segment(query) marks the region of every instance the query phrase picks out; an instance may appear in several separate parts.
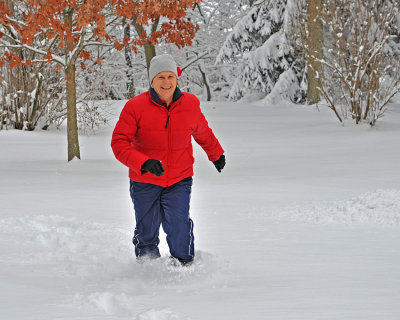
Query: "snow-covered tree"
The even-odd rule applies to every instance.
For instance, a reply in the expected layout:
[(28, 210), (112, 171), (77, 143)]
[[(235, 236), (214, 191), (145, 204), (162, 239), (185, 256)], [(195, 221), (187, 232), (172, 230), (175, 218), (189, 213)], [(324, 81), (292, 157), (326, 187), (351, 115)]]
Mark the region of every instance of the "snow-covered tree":
[[(60, 103), (65, 97), (62, 91), (63, 78), (45, 61), (39, 61), (41, 56), (34, 52), (18, 47), (18, 42), (22, 39), (12, 27), (3, 23), (7, 17), (3, 16), (0, 20), (0, 57), (16, 57), (13, 59), (0, 61), (0, 87), (1, 97), (0, 104), (1, 124), (0, 129), (11, 127), (17, 129), (34, 130), (37, 125), (43, 128), (47, 128), (50, 123), (58, 120), (62, 117)], [(13, 14), (14, 20), (22, 20), (25, 9), (25, 3), (8, 0), (4, 3), (0, 2), (1, 10), (4, 10), (6, 5)], [(43, 52), (47, 52), (49, 43), (39, 36), (34, 41), (33, 45)], [(28, 62), (24, 65), (22, 61)], [(38, 63), (34, 63), (35, 59)]]
[[(78, 135), (76, 85), (76, 68), (79, 61), (82, 69), (86, 69), (83, 61), (92, 58), (87, 48), (91, 46), (102, 46), (104, 41), (111, 41), (108, 31), (113, 28), (114, 22), (118, 20), (118, 16), (114, 14), (117, 10), (121, 16), (128, 10), (125, 5), (114, 1), (89, 2), (60, 0), (42, 1), (25, 0), (20, 2), (6, 1), (0, 1), (0, 32), (2, 45), (8, 49), (0, 59), (0, 63), (9, 62), (11, 67), (15, 65), (27, 65), (45, 62), (52, 64), (57, 64), (56, 70), (64, 72), (67, 112), (68, 161), (80, 156), (80, 152)], [(18, 54), (23, 51), (28, 52), (35, 57), (32, 60)]]
[(320, 89), (329, 107), (333, 110), (340, 121), (347, 118), (352, 118), (357, 123), (366, 122), (373, 126), (378, 119), (382, 117), (390, 100), (400, 89), (400, 60), (398, 40), (394, 26), (398, 23), (399, 5), (398, 1), (388, 0), (353, 0), (350, 6), (348, 1), (342, 0), (325, 0), (323, 18), (327, 29), (331, 37), (330, 41), (325, 41), (325, 57), (321, 62), (327, 71), (325, 77), (320, 80)]
[(263, 0), (248, 2), (246, 7), (242, 1), (243, 8), (248, 8), (246, 14), (235, 26), (233, 30), (227, 38), (217, 58), (218, 63), (231, 62), (240, 63), (240, 70), (230, 92), (230, 98), (239, 99), (246, 95), (263, 94), (266, 104), (280, 99), (289, 99), (296, 102), (302, 102), (306, 96), (302, 86), (304, 75), (305, 66), (304, 56), (295, 48), (296, 44), (291, 40), (292, 28), (292, 21), (296, 18), (299, 0)]
[(170, 1), (161, 1), (148, 0), (144, 1), (137, 1), (138, 5), (123, 21), (122, 25), (116, 27), (111, 34), (115, 37), (120, 39), (119, 44), (124, 44), (123, 50), (118, 51), (113, 48), (102, 48), (100, 56), (104, 59), (100, 72), (105, 80), (104, 85), (107, 89), (100, 94), (105, 98), (116, 99), (127, 99), (148, 90), (148, 70), (151, 59), (158, 53), (165, 51), (167, 47), (175, 48), (171, 51), (179, 51), (191, 44), (198, 27), (195, 21), (191, 20), (187, 13), (194, 6), (201, 2), (200, 0)]
[[(164, 41), (157, 43), (154, 47), (154, 54), (168, 53), (173, 55), (178, 64), (182, 70), (182, 76), (180, 77), (179, 84), (184, 91), (192, 92), (198, 95), (200, 99), (211, 100), (226, 99), (228, 96), (229, 88), (235, 76), (236, 65), (232, 64), (216, 65), (215, 62), (216, 57), (227, 35), (242, 14), (236, 4), (226, 0), (217, 1), (213, 0), (204, 0), (195, 4), (193, 8), (187, 11), (186, 19), (192, 23), (198, 26), (198, 30), (190, 45), (182, 47), (175, 44)], [(127, 69), (132, 76), (128, 82), (134, 81), (134, 85), (136, 90), (136, 94), (148, 89), (148, 84), (146, 66), (148, 62), (145, 58), (147, 53), (143, 48), (139, 48), (135, 54), (130, 51), (125, 54), (126, 66), (131, 66)], [(135, 28), (131, 27), (129, 33), (136, 32)], [(121, 62), (125, 58), (121, 56), (119, 59)]]
[(236, 76), (236, 72), (237, 66), (233, 64), (215, 65), (215, 61), (220, 49), (228, 34), (239, 19), (243, 16), (237, 4), (226, 0), (217, 1), (213, 0), (205, 0), (195, 6), (189, 13), (190, 19), (198, 25), (199, 29), (195, 37), (191, 46), (183, 48), (183, 50), (173, 50), (183, 69), (182, 75), (180, 83), (183, 89), (198, 94), (201, 99), (208, 100), (212, 100), (226, 99), (229, 93), (230, 87)]

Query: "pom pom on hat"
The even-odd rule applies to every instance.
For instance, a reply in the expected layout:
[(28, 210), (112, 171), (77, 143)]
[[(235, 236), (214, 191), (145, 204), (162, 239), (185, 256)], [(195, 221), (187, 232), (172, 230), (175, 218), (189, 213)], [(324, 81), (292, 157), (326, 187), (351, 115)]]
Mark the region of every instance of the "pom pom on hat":
[(174, 59), (171, 55), (167, 54), (163, 54), (153, 57), (150, 63), (149, 74), (149, 80), (150, 84), (151, 84), (155, 76), (159, 73), (164, 71), (168, 71), (172, 72), (176, 75), (177, 79), (180, 75), (181, 71), (179, 67), (178, 68)]

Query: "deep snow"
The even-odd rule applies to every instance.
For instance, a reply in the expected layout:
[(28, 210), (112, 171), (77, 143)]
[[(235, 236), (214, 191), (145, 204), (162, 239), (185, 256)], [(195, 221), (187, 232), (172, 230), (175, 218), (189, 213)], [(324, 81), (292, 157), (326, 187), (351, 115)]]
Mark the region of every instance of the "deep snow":
[(115, 160), (109, 146), (112, 129), (124, 102), (116, 102), (112, 108), (114, 117), (109, 126), (93, 135), (80, 137), (82, 159), (67, 163), (65, 129), (42, 132), (0, 131), (0, 245), (2, 256), (0, 267), (0, 302), (2, 319), (134, 319), (138, 320), (225, 319), (326, 319), (367, 320), (400, 319), (400, 103), (392, 104), (386, 116), (373, 128), (346, 123), (343, 127), (328, 110), (282, 103), (267, 107), (252, 103), (202, 103), (202, 109), (226, 151), (227, 167), (219, 174), (199, 147), (195, 148), (196, 160), (191, 212), (195, 225), (196, 262), (191, 268), (175, 268), (168, 265), (166, 241), (161, 242), (162, 259), (142, 265), (135, 262), (131, 240), (134, 225), (132, 204), (129, 197), (127, 169)]

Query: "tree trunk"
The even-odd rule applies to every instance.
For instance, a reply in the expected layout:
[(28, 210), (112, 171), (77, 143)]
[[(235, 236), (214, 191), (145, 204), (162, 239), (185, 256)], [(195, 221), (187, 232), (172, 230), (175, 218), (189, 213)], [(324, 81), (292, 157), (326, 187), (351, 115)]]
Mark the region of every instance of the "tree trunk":
[(307, 104), (314, 104), (320, 101), (320, 92), (318, 88), (319, 87), (323, 77), (323, 71), (321, 63), (315, 60), (319, 59), (322, 60), (323, 56), (323, 28), (320, 14), (322, 9), (322, 0), (309, 0), (307, 15), (308, 22), (307, 23), (308, 35), (307, 42), (308, 46), (307, 77), (308, 82), (307, 95)]
[[(143, 45), (145, 52), (147, 71), (149, 71), (150, 66), (150, 62), (153, 57), (156, 56), (156, 52), (155, 47), (151, 41), (150, 40), (151, 34), (147, 36), (144, 27), (141, 24), (137, 23), (137, 18), (135, 15), (132, 19), (132, 22), (137, 33), (139, 37), (146, 34), (146, 38), (147, 39), (143, 40)], [(156, 19), (151, 26), (151, 33), (155, 32), (157, 30), (159, 22), (159, 19)]]
[(77, 118), (76, 97), (75, 67), (75, 63), (71, 62), (66, 70), (66, 88), (67, 110), (67, 129), (68, 151), (68, 161), (72, 160), (76, 157), (80, 160), (80, 152), (78, 134)]
[(0, 130), (3, 130), (5, 117), (6, 117), (6, 108), (5, 93), (6, 89), (3, 81), (3, 68), (5, 67), (0, 67), (1, 72), (0, 73), (0, 90), (1, 94), (0, 99), (1, 99), (0, 109)]
[(202, 67), (204, 67), (204, 63), (201, 67), (201, 65), (197, 66), (199, 67), (199, 70), (202, 76), (203, 82), (206, 88), (207, 96), (207, 101), (211, 101), (211, 90), (206, 73), (203, 71)]
[[(128, 69), (126, 73), (128, 79), (127, 88), (127, 94), (126, 98), (129, 99), (133, 98), (135, 95), (135, 85), (133, 71), (132, 56), (132, 52), (130, 47), (129, 46), (125, 46), (124, 50), (125, 56), (125, 60), (128, 67)], [(130, 39), (131, 37), (130, 28), (131, 28), (130, 24), (126, 23), (124, 30), (124, 36)]]
[(150, 67), (150, 62), (153, 57), (156, 56), (156, 53), (154, 45), (148, 40), (146, 40), (143, 45), (145, 50), (146, 62), (148, 72)]
[[(70, 57), (67, 61), (65, 72), (66, 76), (66, 89), (67, 111), (67, 130), (68, 152), (68, 161), (72, 160), (76, 157), (80, 160), (80, 152), (78, 134), (77, 118), (76, 97), (76, 68), (75, 66), (76, 58)], [(72, 23), (73, 9), (69, 9), (64, 12), (64, 18), (65, 22), (69, 24), (72, 32)], [(67, 43), (65, 51), (65, 56), (68, 57), (71, 55), (71, 45)]]

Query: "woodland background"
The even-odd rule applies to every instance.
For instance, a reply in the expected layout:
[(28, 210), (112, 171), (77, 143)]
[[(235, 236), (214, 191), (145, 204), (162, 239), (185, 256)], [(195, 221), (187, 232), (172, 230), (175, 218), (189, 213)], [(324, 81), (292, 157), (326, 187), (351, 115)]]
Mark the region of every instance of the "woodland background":
[(2, 0), (0, 6), (0, 129), (32, 130), (36, 128), (47, 129), (51, 126), (60, 126), (66, 119), (68, 126), (68, 161), (80, 156), (78, 132), (90, 132), (108, 122), (107, 101), (128, 99), (148, 89), (147, 69), (152, 56), (166, 52), (173, 55), (183, 70), (179, 83), (182, 90), (194, 93), (202, 100), (262, 100), (265, 105), (287, 99), (297, 104), (325, 106), (331, 109), (340, 123), (349, 119), (357, 123), (368, 123), (372, 126), (382, 117), (390, 100), (400, 89), (400, 25), (399, 2), (395, 0), (219, 0), (165, 0), (161, 1), (147, 0), (127, 2), (120, 0), (103, 1), (29, 0), (18, 1)]

